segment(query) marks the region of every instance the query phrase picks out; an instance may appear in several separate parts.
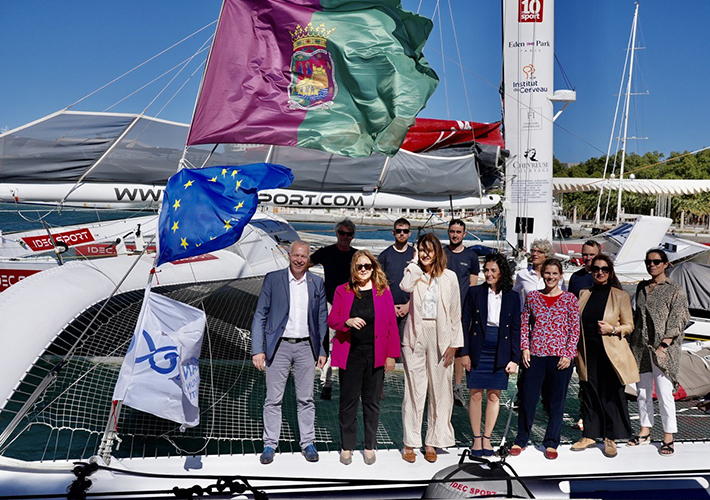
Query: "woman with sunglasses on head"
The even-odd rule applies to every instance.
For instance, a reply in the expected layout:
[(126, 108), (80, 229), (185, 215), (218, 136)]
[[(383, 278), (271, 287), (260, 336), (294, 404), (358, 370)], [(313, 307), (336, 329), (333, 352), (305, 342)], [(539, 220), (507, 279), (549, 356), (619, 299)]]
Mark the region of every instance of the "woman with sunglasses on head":
[(452, 447), (455, 443), (451, 418), (453, 406), (453, 389), (452, 385), (453, 363), (456, 349), (463, 346), (460, 287), (456, 274), (446, 268), (447, 261), (441, 242), (432, 232), (419, 237), (414, 258), (405, 269), (400, 288), (410, 294), (410, 311), (404, 330), (402, 345), (402, 357), (405, 375), (405, 387), (402, 411), (403, 427), (403, 460), (412, 463), (416, 460), (414, 449), (422, 446), (421, 432), (424, 406), (428, 395), (427, 433), (425, 440), (425, 460), (432, 463), (437, 460), (436, 448)]
[(616, 439), (629, 439), (632, 431), (625, 393), (625, 385), (637, 382), (639, 378), (637, 366), (626, 338), (633, 330), (633, 316), (629, 295), (622, 290), (611, 259), (602, 253), (593, 258), (590, 270), (594, 280), (592, 288), (580, 290), (579, 304), (582, 332), (576, 364), (580, 382), (580, 391), (582, 418), (584, 422), (583, 437), (571, 447), (571, 451), (582, 451), (596, 446), (596, 439), (604, 438), (603, 454), (611, 459), (617, 455)]
[[(484, 270), (485, 284), (470, 288), (463, 304), (464, 346), (461, 351), (463, 367), (469, 370), (467, 380), (470, 393), (469, 414), (474, 440), (471, 452), (474, 456), (494, 456), (494, 451), (491, 445), (491, 436), (498, 417), (501, 391), (508, 388), (508, 374), (516, 372), (520, 358), (520, 306), (518, 294), (514, 292), (512, 274), (506, 258), (502, 254), (496, 253), (485, 256)], [(487, 393), (487, 399), (484, 431), (481, 434), (482, 402), (484, 389)]]
[(369, 465), (375, 463), (376, 432), (379, 420), (379, 403), (384, 381), (384, 373), (392, 371), (395, 365), (395, 358), (400, 357), (400, 343), (393, 299), (384, 273), (375, 257), (368, 250), (359, 250), (353, 256), (349, 281), (337, 287), (328, 321), (328, 326), (336, 331), (331, 354), (332, 366), (339, 368), (340, 390), (340, 407), (339, 414), (342, 450), (340, 456), (340, 462), (348, 466), (352, 461), (352, 452), (356, 446), (358, 401), (362, 401), (365, 436), (364, 462)]
[(521, 361), (527, 372), (524, 386), (520, 399), (521, 403), (518, 417), (518, 433), (509, 453), (513, 456), (519, 455), (527, 446), (535, 417), (536, 409), (543, 387), (548, 391), (549, 417), (546, 433), (543, 442), (545, 449), (544, 456), (550, 460), (557, 459), (567, 390), (572, 373), (571, 360), (576, 356), (580, 330), (578, 300), (572, 293), (561, 290), (559, 285), (562, 278), (562, 263), (557, 259), (551, 258), (544, 261), (541, 268), (545, 286), (543, 290), (533, 290), (527, 294), (521, 318)]
[(666, 272), (670, 264), (666, 253), (659, 249), (651, 249), (646, 252), (645, 265), (651, 279), (640, 282), (637, 288), (634, 321), (635, 327), (631, 337), (631, 348), (636, 360), (640, 374), (640, 380), (637, 385), (640, 429), (639, 435), (628, 442), (629, 447), (650, 444), (650, 433), (654, 418), (652, 393), (655, 385), (662, 421), (664, 436), (659, 452), (663, 456), (671, 456), (674, 452), (673, 434), (677, 432), (677, 425), (673, 392), (677, 389), (680, 364), (681, 346), (684, 336), (684, 330), (689, 318), (687, 298), (680, 286), (669, 279)]

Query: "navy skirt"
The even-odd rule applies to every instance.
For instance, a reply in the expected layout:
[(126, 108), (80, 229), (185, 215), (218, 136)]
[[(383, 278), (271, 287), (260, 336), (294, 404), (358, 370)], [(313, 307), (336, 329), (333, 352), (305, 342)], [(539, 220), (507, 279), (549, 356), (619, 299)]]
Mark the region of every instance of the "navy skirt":
[(494, 371), (496, 351), (497, 347), (499, 328), (495, 326), (486, 326), (486, 334), (480, 358), (477, 367), (468, 372), (467, 379), (467, 385), (469, 389), (487, 389), (506, 390), (508, 386), (508, 375), (505, 371), (504, 367), (498, 370)]

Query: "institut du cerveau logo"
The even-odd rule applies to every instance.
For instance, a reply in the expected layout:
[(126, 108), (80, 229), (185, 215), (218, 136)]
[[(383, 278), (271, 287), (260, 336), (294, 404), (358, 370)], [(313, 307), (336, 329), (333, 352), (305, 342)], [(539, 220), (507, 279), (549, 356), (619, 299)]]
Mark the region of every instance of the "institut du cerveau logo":
[(334, 65), (330, 54), (327, 49), (327, 39), (336, 28), (328, 30), (324, 23), (316, 27), (309, 23), (303, 28), (297, 24), (295, 31), (290, 32), (293, 44), (293, 52), (291, 60), (291, 82), (289, 86), (289, 99), (288, 104), (291, 109), (307, 110), (321, 108), (327, 109), (331, 106), (338, 89), (334, 76)]
[(519, 23), (530, 22), (536, 22), (540, 23), (543, 22), (543, 6), (544, 0), (519, 0)]

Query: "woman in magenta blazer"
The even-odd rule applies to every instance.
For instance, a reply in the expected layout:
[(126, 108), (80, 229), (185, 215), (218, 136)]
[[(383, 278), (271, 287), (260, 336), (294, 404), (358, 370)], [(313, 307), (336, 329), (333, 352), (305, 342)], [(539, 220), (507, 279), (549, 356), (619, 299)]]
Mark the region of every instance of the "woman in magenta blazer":
[(328, 318), (328, 325), (336, 331), (331, 354), (331, 365), (339, 368), (340, 390), (340, 407), (339, 414), (342, 449), (339, 460), (346, 465), (352, 463), (352, 451), (356, 446), (358, 400), (362, 400), (365, 435), (364, 462), (369, 465), (375, 462), (376, 433), (379, 419), (379, 402), (384, 380), (384, 373), (394, 370), (395, 359), (401, 355), (400, 342), (393, 299), (387, 284), (387, 279), (377, 260), (369, 251), (362, 250), (355, 253), (351, 262), (350, 280), (336, 289), (331, 312)]

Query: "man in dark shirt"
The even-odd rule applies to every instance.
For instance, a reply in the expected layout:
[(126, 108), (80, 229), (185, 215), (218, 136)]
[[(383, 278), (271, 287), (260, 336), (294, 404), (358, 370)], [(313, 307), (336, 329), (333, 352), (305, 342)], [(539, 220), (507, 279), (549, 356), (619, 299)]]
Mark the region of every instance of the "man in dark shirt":
[(588, 288), (593, 285), (593, 274), (589, 271), (593, 261), (596, 256), (601, 253), (601, 246), (597, 241), (589, 240), (582, 245), (582, 255), (584, 267), (573, 274), (570, 278), (568, 289), (568, 291), (572, 293), (577, 297), (582, 289)]
[[(463, 242), (466, 233), (465, 222), (459, 219), (452, 219), (449, 224), (448, 234), (450, 242), (444, 249), (447, 257), (447, 268), (453, 271), (458, 277), (461, 295), (461, 305), (463, 311), (463, 302), (468, 292), (469, 287), (477, 285), (480, 268), (478, 256), (471, 248), (464, 247)], [(462, 382), (464, 369), (457, 350), (454, 366), (454, 402), (456, 406), (465, 406), (464, 391)]]
[[(326, 298), (329, 312), (331, 308), (335, 291), (338, 286), (349, 281), (351, 260), (357, 249), (350, 246), (355, 234), (355, 224), (347, 218), (337, 223), (334, 229), (337, 240), (336, 244), (327, 246), (315, 251), (310, 258), (310, 266), (322, 264), (324, 270)], [(323, 387), (320, 397), (325, 400), (330, 400), (332, 396), (332, 369), (329, 358), (321, 373), (321, 380)], [(324, 340), (329, 344), (335, 333), (331, 328), (329, 337)]]
[(396, 242), (387, 248), (379, 254), (378, 259), (382, 268), (386, 275), (393, 296), (400, 335), (400, 339), (402, 338), (404, 326), (409, 310), (409, 306), (410, 294), (405, 292), (400, 289), (399, 285), (403, 277), (403, 273), (405, 268), (414, 257), (414, 248), (407, 243), (411, 233), (410, 223), (404, 218), (399, 218), (394, 224), (393, 235)]

